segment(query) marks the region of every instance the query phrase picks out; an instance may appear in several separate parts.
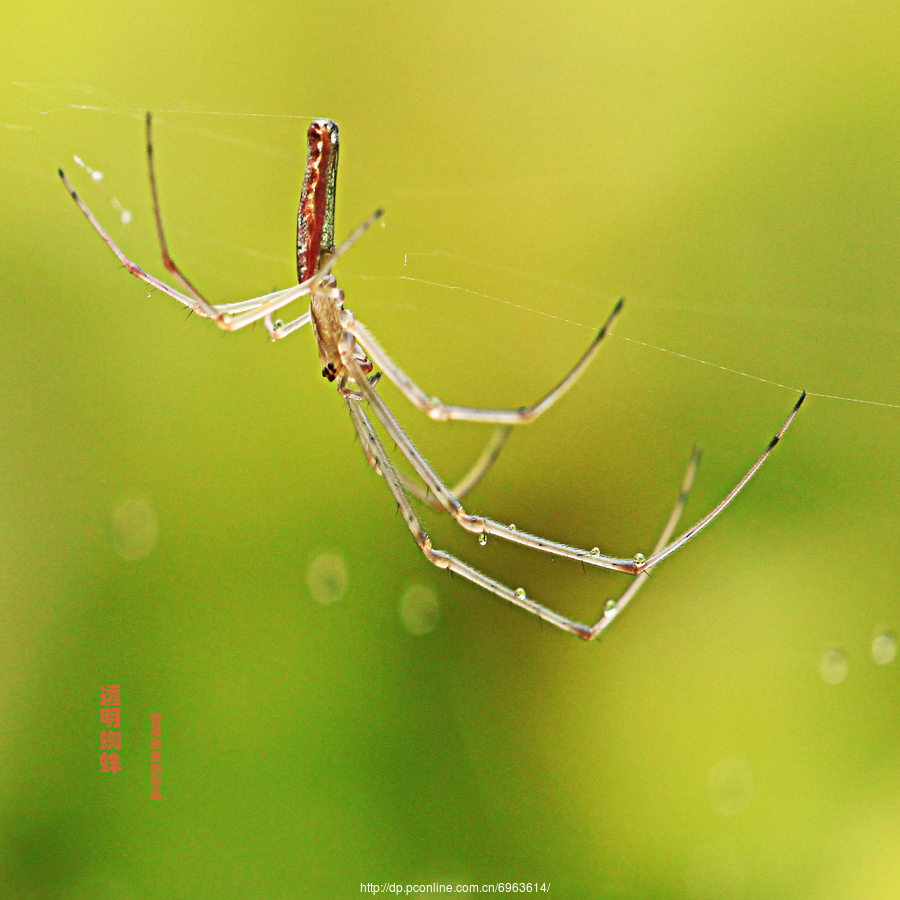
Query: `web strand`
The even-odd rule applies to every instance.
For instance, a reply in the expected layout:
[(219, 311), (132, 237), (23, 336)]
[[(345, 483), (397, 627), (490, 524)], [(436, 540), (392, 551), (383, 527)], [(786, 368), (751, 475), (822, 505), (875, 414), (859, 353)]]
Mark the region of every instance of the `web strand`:
[[(362, 280), (375, 280), (386, 279), (408, 281), (449, 290), (458, 291), (506, 305), (527, 312), (596, 332), (596, 326), (591, 325), (461, 286), (432, 281), (404, 275), (399, 276), (358, 276)], [(608, 336), (694, 363), (792, 392), (798, 394), (802, 393), (803, 389), (737, 369), (619, 334), (612, 330)], [(900, 404), (806, 390), (807, 396), (823, 399), (900, 410)], [(517, 270), (507, 270), (502, 266), (490, 266), (517, 274)], [(417, 255), (439, 255), (437, 254), (415, 254)], [(406, 254), (408, 259), (413, 254)]]
[[(64, 95), (76, 91), (93, 96), (99, 93), (89, 86), (59, 85), (12, 81), (6, 83), (22, 91), (56, 105), (51, 108), (38, 108), (21, 98), (5, 92), (8, 99), (38, 117), (68, 111), (96, 112), (114, 115), (144, 118), (146, 110), (124, 106), (66, 102)], [(569, 325), (594, 332), (597, 326), (462, 286), (406, 275), (374, 276), (344, 276), (365, 281), (388, 280), (405, 281), (443, 290), (456, 291)], [(471, 258), (441, 250), (407, 253), (404, 258), (404, 267), (415, 257), (438, 257), (479, 266), (520, 278), (584, 295), (596, 293), (595, 289), (586, 285), (579, 285), (477, 258)], [(613, 332), (609, 336), (640, 347), (733, 375), (799, 394), (801, 388), (705, 359)], [(315, 117), (310, 115), (216, 110), (160, 108), (154, 112), (178, 116), (198, 116), (309, 121)], [(836, 402), (852, 403), (900, 411), (900, 404), (857, 397), (806, 390), (808, 396)], [(224, 136), (202, 129), (203, 137), (232, 143), (245, 149), (262, 150), (272, 155), (289, 155), (278, 148), (271, 148), (231, 135)], [(0, 123), (6, 131), (34, 132), (30, 124)], [(124, 221), (130, 216), (111, 193), (110, 201)], [(256, 251), (245, 251), (254, 257), (270, 258)], [(88, 168), (78, 160), (80, 167)]]

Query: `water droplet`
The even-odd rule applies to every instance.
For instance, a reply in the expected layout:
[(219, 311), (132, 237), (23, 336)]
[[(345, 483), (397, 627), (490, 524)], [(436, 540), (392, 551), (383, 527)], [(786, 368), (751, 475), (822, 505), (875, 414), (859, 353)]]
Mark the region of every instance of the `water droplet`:
[(826, 652), (821, 659), (819, 667), (820, 674), (824, 681), (829, 684), (838, 684), (844, 680), (849, 670), (849, 662), (844, 652), (839, 649), (833, 649)]
[(593, 547), (590, 551), (590, 555), (594, 557), (596, 557), (600, 556), (600, 551), (598, 547)]
[(276, 319), (274, 323), (274, 328), (279, 329), (283, 327), (283, 320), (279, 319)]
[(124, 225), (130, 224), (132, 220), (132, 213), (128, 210), (123, 210), (120, 215), (121, 221)]
[(520, 599), (526, 598), (526, 592), (522, 587), (515, 589), (515, 595)]
[(516, 526), (514, 523), (510, 523), (508, 527), (510, 531), (517, 531)]
[(103, 180), (104, 176), (102, 172), (95, 170), (91, 172), (91, 176), (94, 181), (99, 181)]
[(612, 614), (616, 608), (618, 602), (614, 599), (610, 599), (606, 601), (605, 608), (605, 614), (608, 616)]
[(645, 556), (640, 552), (634, 555), (634, 563), (637, 565), (642, 565), (645, 561)]
[(422, 585), (412, 585), (403, 595), (400, 601), (399, 610), (401, 621), (405, 629), (411, 634), (418, 636), (424, 635), (434, 630), (438, 620), (439, 603), (436, 593), (429, 587)]
[(132, 498), (125, 501), (115, 508), (111, 517), (111, 526), (112, 540), (115, 551), (123, 560), (134, 561), (145, 558), (151, 554), (157, 542), (159, 530), (157, 517), (153, 506), (145, 500)]
[(723, 816), (735, 816), (745, 811), (750, 805), (753, 793), (753, 776), (749, 763), (741, 757), (723, 757), (714, 764), (709, 771), (706, 784), (708, 796), (714, 808)]
[(339, 601), (343, 597), (346, 590), (348, 575), (343, 558), (339, 554), (323, 553), (312, 560), (307, 571), (306, 582), (312, 596), (319, 603), (326, 605)]
[(897, 651), (896, 638), (890, 633), (885, 633), (878, 636), (873, 640), (871, 650), (873, 659), (877, 664), (882, 665), (888, 664), (893, 661), (896, 656)]
[(488, 537), (486, 533), (481, 533), (479, 536), (478, 541), (481, 546), (485, 546), (488, 541)]

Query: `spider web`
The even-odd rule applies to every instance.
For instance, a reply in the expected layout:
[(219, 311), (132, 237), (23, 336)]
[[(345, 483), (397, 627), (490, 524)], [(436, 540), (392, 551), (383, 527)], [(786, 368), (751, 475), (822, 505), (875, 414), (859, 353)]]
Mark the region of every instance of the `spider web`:
[[(88, 115), (92, 121), (142, 120), (145, 112), (142, 108), (107, 104), (90, 86), (45, 85), (10, 81), (2, 92), (6, 102), (0, 123), (0, 133), (5, 132), (8, 140), (28, 141), (31, 156), (29, 174), (47, 178), (64, 159), (82, 176), (81, 187), (90, 202), (112, 208), (122, 226), (131, 225), (135, 200), (121, 201), (118, 196), (125, 190), (105, 175), (101, 155), (60, 154), (60, 137), (49, 124)], [(446, 296), (462, 294), (515, 311), (519, 316), (540, 317), (555, 326), (594, 332), (598, 324), (567, 315), (567, 304), (563, 299), (550, 309), (531, 305), (481, 288), (490, 282), (490, 273), (500, 273), (536, 285), (556, 297), (591, 294), (613, 296), (614, 292), (511, 266), (495, 260), (454, 253), (446, 249), (416, 250), (405, 252), (391, 274), (355, 274), (348, 278), (366, 282), (390, 282), (416, 285), (428, 291), (428, 304), (446, 302)], [(262, 156), (298, 167), (297, 147), (309, 121), (316, 116), (201, 109), (162, 109), (154, 110), (157, 121), (200, 140), (227, 145), (241, 152), (249, 160)], [(886, 399), (818, 389), (815, 383), (786, 382), (765, 371), (754, 371), (729, 365), (727, 359), (694, 355), (675, 344), (651, 342), (620, 327), (612, 332), (611, 339), (645, 351), (667, 355), (687, 365), (705, 367), (727, 376), (750, 380), (798, 394), (805, 388), (809, 397), (832, 402), (849, 403), (900, 410), (900, 397)], [(236, 257), (284, 266), (293, 263), (288, 254), (277, 254), (260, 247), (186, 230), (171, 215), (167, 217), (167, 228), (171, 233)], [(293, 146), (247, 137), (228, 126), (238, 120), (259, 120), (269, 125), (277, 123), (280, 137), (291, 132)], [(452, 262), (457, 270), (468, 274), (466, 281), (444, 281), (427, 277), (430, 264), (436, 260)], [(420, 312), (425, 301), (395, 304), (408, 311)], [(234, 282), (240, 282), (239, 265), (231, 263)], [(648, 303), (646, 299), (629, 295), (629, 304)], [(654, 300), (650, 306), (666, 307), (665, 301)], [(135, 198), (145, 207), (146, 197)], [(101, 102), (83, 102), (87, 97)]]

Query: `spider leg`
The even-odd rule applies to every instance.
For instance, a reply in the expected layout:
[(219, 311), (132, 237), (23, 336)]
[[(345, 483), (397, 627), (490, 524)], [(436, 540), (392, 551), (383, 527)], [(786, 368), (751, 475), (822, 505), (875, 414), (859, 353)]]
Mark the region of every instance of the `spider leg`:
[(273, 340), (280, 340), (307, 324), (311, 321), (311, 313), (308, 311), (296, 319), (285, 324), (272, 323), (271, 315), (266, 317), (265, 322), (267, 328)]
[(359, 384), (360, 392), (370, 404), (380, 421), (440, 504), (465, 530), (478, 534), (491, 534), (504, 540), (554, 555), (576, 560), (592, 565), (635, 575), (653, 567), (680, 547), (713, 521), (734, 499), (765, 461), (794, 419), (805, 397), (805, 392), (794, 407), (787, 419), (761, 456), (723, 500), (699, 522), (674, 541), (646, 559), (640, 554), (630, 559), (612, 557), (601, 553), (595, 548), (589, 551), (533, 535), (487, 518), (466, 513), (458, 499), (448, 489), (428, 464), (373, 387), (368, 384), (355, 358), (353, 336), (346, 332), (340, 342), (341, 359), (351, 378)]
[(215, 319), (219, 315), (213, 306), (204, 300), (186, 295), (168, 285), (146, 272), (139, 266), (128, 259), (103, 228), (90, 210), (74, 189), (61, 169), (59, 173), (65, 187), (90, 223), (128, 271), (156, 289), (164, 293), (203, 316)]
[[(511, 432), (511, 426), (499, 426), (496, 430), (471, 468), (450, 491), (458, 499), (463, 497), (479, 484), (499, 456)], [(439, 511), (445, 511), (445, 507), (431, 495), (429, 488), (423, 489), (419, 483), (398, 472), (398, 477), (405, 491)], [(339, 392), (346, 398), (353, 398), (357, 403), (365, 399), (361, 393), (344, 388)]]
[[(698, 447), (693, 452), (684, 476), (679, 496), (667, 522), (652, 552), (656, 554), (665, 546), (680, 519), (690, 494), (702, 454)], [(604, 616), (591, 629), (591, 639), (601, 633), (619, 615), (649, 578), (652, 568), (646, 568), (637, 575), (628, 588), (616, 601), (608, 603)]]
[[(559, 615), (519, 594), (455, 558), (431, 548), (431, 553), (451, 561), (446, 567), (476, 584), (561, 628), (587, 640), (592, 640), (605, 630), (630, 602), (650, 576), (650, 568), (640, 572), (629, 587), (616, 602), (608, 604), (603, 616), (591, 627)], [(360, 395), (349, 392), (345, 395), (364, 452), (369, 462), (378, 474), (385, 478), (418, 545), (435, 565), (442, 566), (441, 560), (432, 559), (424, 549), (428, 536), (405, 495), (406, 487), (401, 476), (386, 456), (370, 422), (359, 406)], [(657, 552), (666, 545), (680, 518), (689, 497), (702, 454), (695, 448), (684, 476), (679, 496), (653, 552)], [(419, 527), (410, 526), (413, 520)]]
[[(511, 426), (499, 426), (496, 430), (478, 458), (471, 468), (450, 491), (457, 499), (461, 499), (480, 483), (500, 454), (511, 432)], [(430, 493), (428, 489), (423, 490), (420, 485), (400, 473), (400, 478), (405, 490), (419, 499), (427, 503), (437, 510), (445, 509)]]
[(296, 286), (249, 300), (221, 307), (212, 305), (202, 298), (188, 296), (151, 275), (129, 259), (107, 233), (60, 169), (59, 174), (67, 190), (97, 233), (131, 274), (199, 314), (212, 320), (225, 331), (236, 331), (264, 318), (311, 292), (312, 286), (322, 275), (330, 273), (335, 263), (384, 212), (379, 209), (362, 224), (324, 263), (321, 269), (310, 278)]
[(190, 295), (198, 300), (206, 302), (204, 298), (187, 277), (181, 271), (170, 255), (165, 237), (158, 197), (153, 151), (152, 128), (152, 114), (148, 111), (146, 115), (146, 140), (149, 175), (156, 226), (164, 266)]
[(426, 395), (389, 357), (364, 325), (357, 321), (349, 310), (343, 310), (341, 319), (343, 328), (355, 336), (375, 365), (391, 380), (413, 405), (436, 421), (458, 420), (497, 424), (515, 425), (531, 421), (547, 410), (571, 387), (589, 365), (596, 353), (602, 340), (622, 308), (624, 301), (619, 300), (612, 312), (586, 351), (565, 377), (549, 392), (532, 406), (524, 406), (517, 409), (483, 409), (443, 404), (438, 398)]
[(641, 570), (650, 569), (677, 550), (715, 519), (734, 499), (760, 468), (788, 429), (798, 412), (806, 397), (805, 389), (796, 403), (787, 419), (759, 458), (735, 486), (720, 503), (697, 523), (681, 535), (674, 541), (661, 549), (655, 550), (651, 556), (640, 566)]
[(107, 233), (69, 182), (61, 169), (59, 173), (66, 188), (89, 222), (129, 272), (152, 287), (171, 297), (198, 314), (211, 319), (224, 330), (233, 331), (246, 326), (287, 305), (300, 297), (310, 293), (313, 278), (299, 285), (236, 304), (230, 306), (251, 310), (235, 317), (202, 299), (184, 294), (148, 273), (128, 258)]
[[(148, 111), (146, 115), (146, 139), (148, 166), (154, 216), (164, 266), (192, 297), (211, 306), (173, 260), (168, 248), (163, 225), (155, 171), (152, 129), (152, 114)], [(258, 309), (262, 303), (257, 299), (227, 304), (215, 305), (217, 313), (230, 316)], [(290, 329), (293, 330), (310, 320), (308, 312), (304, 321)], [(278, 337), (284, 337), (288, 331)]]
[(403, 488), (399, 475), (388, 457), (371, 424), (358, 402), (354, 398), (346, 397), (351, 416), (365, 454), (370, 463), (385, 480), (415, 541), (427, 559), (438, 568), (446, 569), (463, 577), (477, 585), (554, 625), (587, 641), (594, 635), (590, 627), (561, 615), (528, 598), (522, 590), (515, 591), (464, 563), (455, 556), (435, 549)]
[(347, 333), (341, 338), (340, 347), (342, 363), (358, 386), (360, 395), (368, 401), (383, 426), (442, 507), (466, 530), (476, 534), (492, 534), (505, 540), (555, 555), (581, 561), (600, 567), (633, 574), (640, 571), (634, 559), (620, 559), (581, 549), (532, 535), (492, 520), (466, 513), (459, 501), (436, 474), (406, 434), (375, 389), (368, 383), (355, 357), (352, 334)]

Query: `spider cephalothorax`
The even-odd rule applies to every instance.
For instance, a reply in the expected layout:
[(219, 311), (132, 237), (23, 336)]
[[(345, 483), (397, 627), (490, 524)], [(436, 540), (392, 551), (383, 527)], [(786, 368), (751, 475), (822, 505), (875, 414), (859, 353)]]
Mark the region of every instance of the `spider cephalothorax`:
[[(322, 363), (322, 373), (330, 382), (342, 375), (344, 369), (339, 348), (339, 342), (344, 330), (341, 320), (341, 315), (344, 310), (344, 295), (331, 273), (315, 281), (311, 290), (310, 315), (320, 359)], [(372, 372), (372, 365), (358, 344), (355, 348), (355, 356), (365, 374)]]

